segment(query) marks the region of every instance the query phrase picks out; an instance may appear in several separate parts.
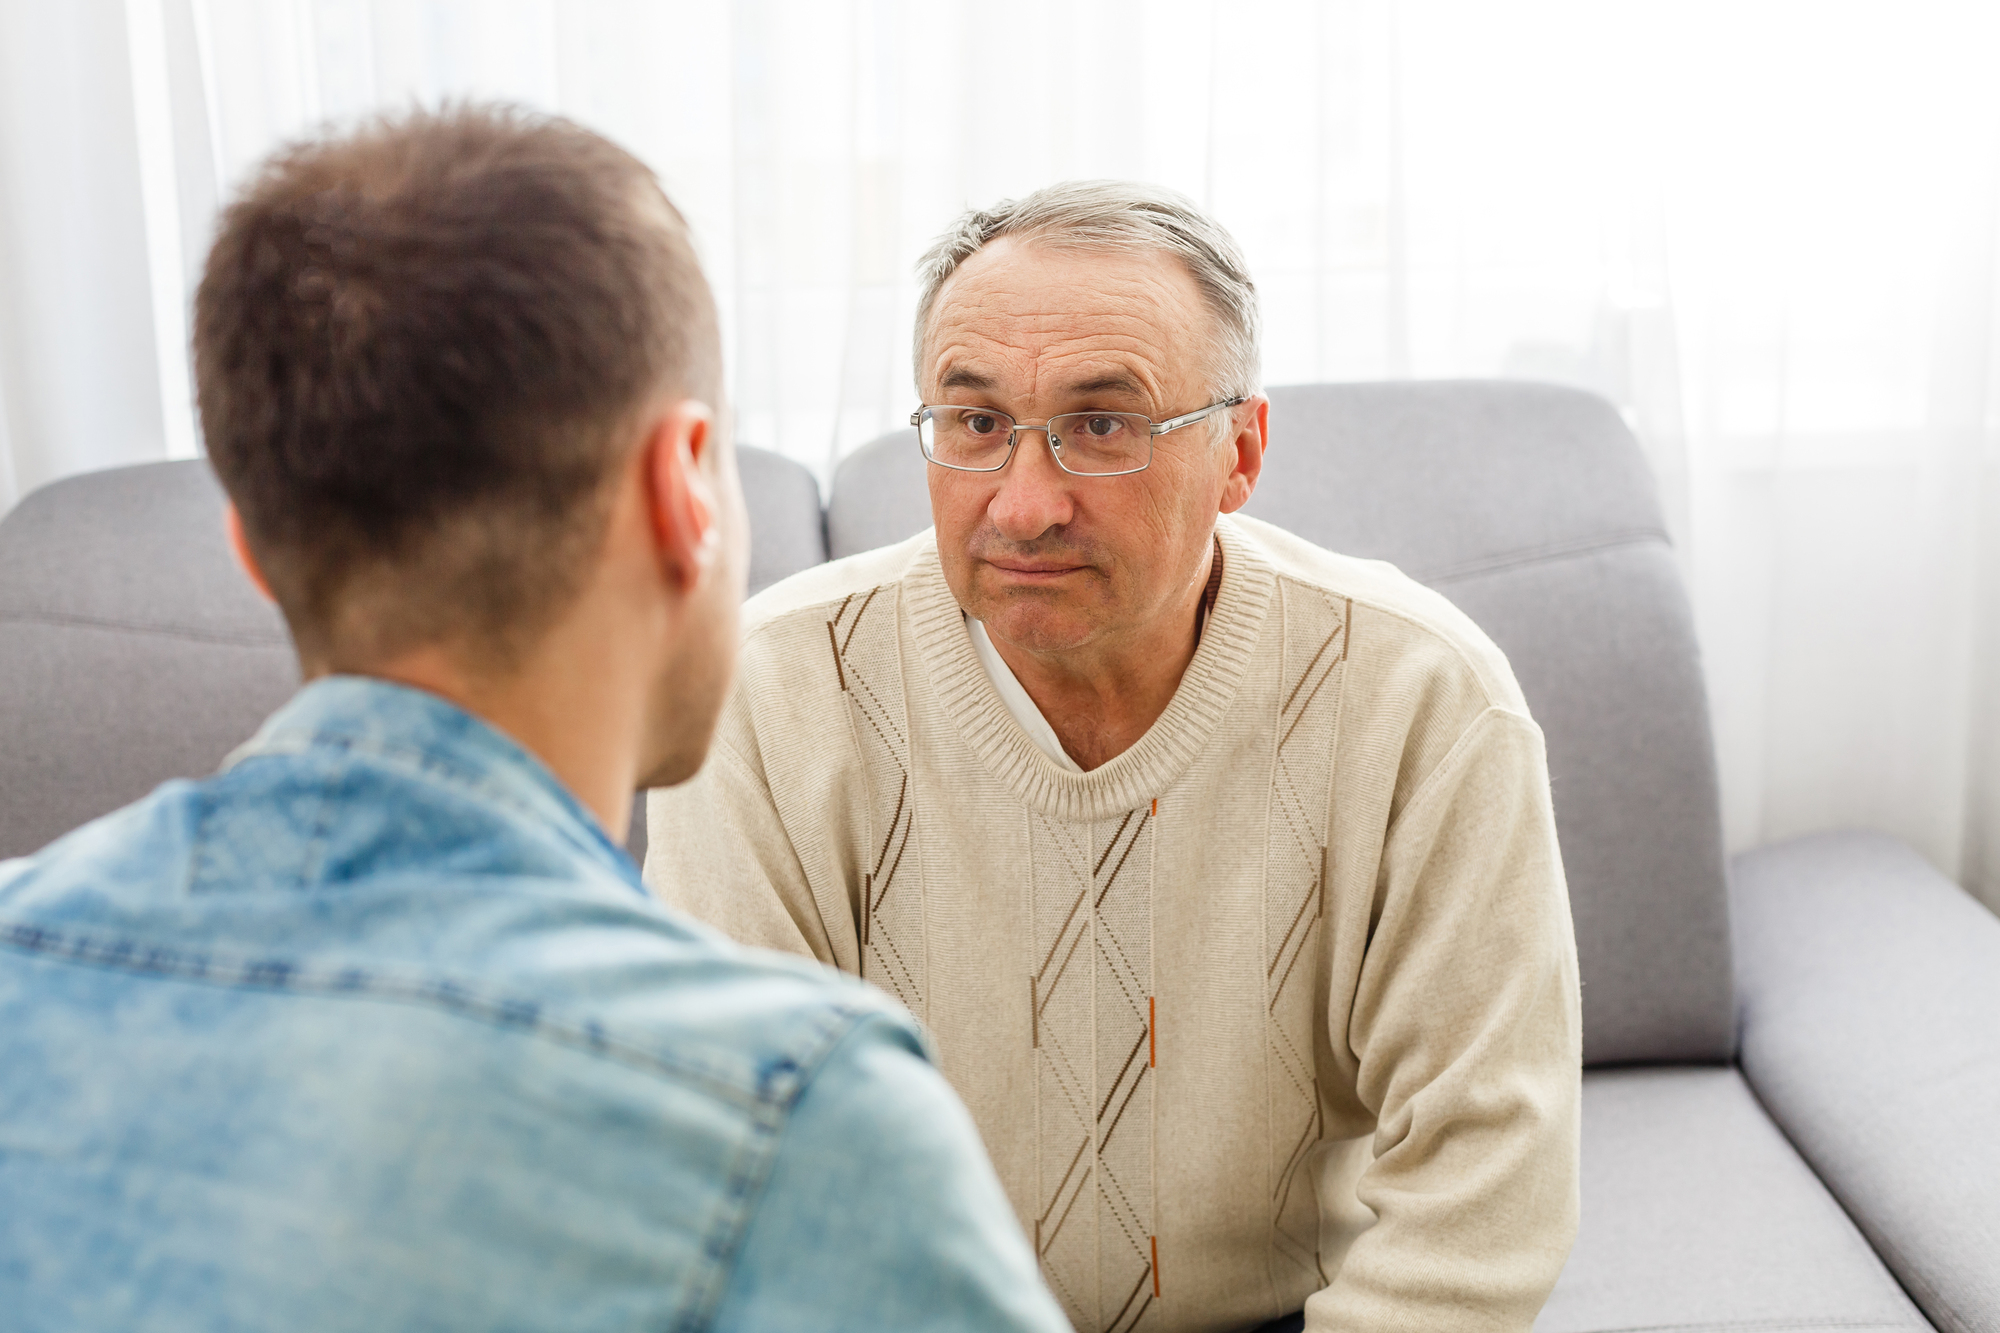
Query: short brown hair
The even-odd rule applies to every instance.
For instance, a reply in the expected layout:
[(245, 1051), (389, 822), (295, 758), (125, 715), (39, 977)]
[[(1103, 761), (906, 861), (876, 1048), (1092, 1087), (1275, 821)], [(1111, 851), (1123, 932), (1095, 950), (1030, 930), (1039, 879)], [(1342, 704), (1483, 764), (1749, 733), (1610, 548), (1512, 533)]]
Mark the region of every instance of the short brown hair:
[(195, 302), (194, 347), (199, 406), (209, 455), (304, 656), (335, 666), (432, 642), (462, 642), (510, 658), (538, 634), (576, 591), (603, 536), (610, 486), (639, 411), (666, 391), (719, 402), (720, 358), (714, 306), (683, 222), (642, 162), (602, 137), (561, 118), (496, 106), (463, 106), (376, 120), (342, 137), (297, 143), (277, 152), (223, 216)]

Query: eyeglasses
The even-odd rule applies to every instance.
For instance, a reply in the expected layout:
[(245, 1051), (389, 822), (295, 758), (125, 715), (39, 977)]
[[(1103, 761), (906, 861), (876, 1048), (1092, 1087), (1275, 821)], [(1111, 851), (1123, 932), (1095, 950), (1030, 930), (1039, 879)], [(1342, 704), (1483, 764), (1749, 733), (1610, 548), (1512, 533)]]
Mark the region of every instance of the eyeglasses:
[(943, 467), (972, 472), (994, 472), (1007, 466), (1021, 431), (1044, 431), (1053, 457), (1062, 470), (1078, 476), (1115, 476), (1144, 471), (1152, 460), (1153, 439), (1248, 401), (1246, 397), (1236, 397), (1158, 423), (1137, 413), (1087, 411), (1054, 416), (1041, 426), (1023, 425), (1007, 414), (990, 408), (926, 404), (911, 415), (910, 424), (917, 427), (920, 446), (926, 459)]

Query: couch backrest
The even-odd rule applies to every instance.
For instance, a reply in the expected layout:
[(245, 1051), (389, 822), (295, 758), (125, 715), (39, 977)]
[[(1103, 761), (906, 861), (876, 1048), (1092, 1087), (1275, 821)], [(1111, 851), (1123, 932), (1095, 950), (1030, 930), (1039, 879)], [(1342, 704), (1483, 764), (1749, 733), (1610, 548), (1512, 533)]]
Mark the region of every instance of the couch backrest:
[[(1708, 715), (1690, 612), (1644, 457), (1616, 412), (1602, 400), (1576, 391), (1516, 383), (1466, 382), (1298, 386), (1271, 389), (1271, 443), (1263, 480), (1246, 511), (1341, 552), (1388, 560), (1452, 598), (1506, 651), (1547, 740), (1559, 831), (1581, 953), (1586, 1056), (1591, 1063), (1729, 1059), (1735, 1046), (1723, 847)], [(836, 471), (826, 525), (834, 558), (902, 538), (930, 524), (923, 463), (911, 431), (900, 431), (854, 453)]]
[[(175, 462), (114, 469), (59, 481), (30, 495), (0, 522), (0, 858), (27, 854), (84, 822), (135, 800), (164, 780), (210, 772), (297, 688), (296, 664), (280, 615), (257, 595), (236, 567), (223, 538), (221, 493), (206, 463)], [(737, 455), (750, 510), (752, 590), (826, 558), (817, 482), (804, 467), (766, 451), (742, 448)], [(635, 819), (631, 846), (643, 856), (644, 820)]]
[(827, 544), (818, 481), (806, 467), (773, 452), (741, 445), (737, 451), (738, 469), (749, 512), (750, 544), (749, 592), (754, 593), (780, 579), (827, 560)]
[(0, 857), (26, 854), (85, 821), (129, 803), (169, 778), (208, 773), (297, 687), (297, 669), (282, 619), (237, 570), (223, 538), (221, 495), (205, 463), (175, 462), (122, 468), (62, 480), (30, 494), (0, 524)]
[[(1718, 805), (1707, 717), (1688, 608), (1642, 456), (1613, 410), (1592, 396), (1540, 386), (1468, 383), (1289, 387), (1272, 390), (1273, 447), (1251, 512), (1334, 549), (1391, 560), (1457, 601), (1507, 652), (1548, 739), (1558, 819), (1583, 962), (1587, 1056), (1593, 1061), (1726, 1059), (1734, 1043)], [(37, 491), (0, 522), (0, 857), (22, 854), (174, 777), (209, 771), (296, 687), (295, 668), (279, 617), (247, 587), (221, 541), (221, 498), (204, 463), (164, 463), (76, 477)], [(838, 469), (823, 527), (814, 479), (799, 465), (756, 449), (738, 451), (752, 519), (752, 589), (821, 560), (897, 540), (929, 524), (923, 463), (907, 430), (856, 452)]]

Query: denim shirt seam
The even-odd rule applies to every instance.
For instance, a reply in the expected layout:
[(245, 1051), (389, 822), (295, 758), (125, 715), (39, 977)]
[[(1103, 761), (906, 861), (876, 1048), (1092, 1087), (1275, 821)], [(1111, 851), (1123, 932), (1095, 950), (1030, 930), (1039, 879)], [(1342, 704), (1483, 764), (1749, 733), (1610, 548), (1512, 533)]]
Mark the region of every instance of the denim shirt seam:
[(101, 938), (0, 918), (0, 946), (74, 965), (168, 978), (229, 989), (364, 999), (421, 1006), (564, 1046), (656, 1076), (688, 1081), (762, 1120), (787, 1115), (817, 1063), (845, 1031), (869, 1011), (830, 1000), (813, 1019), (811, 1031), (792, 1044), (801, 1054), (781, 1054), (759, 1065), (750, 1084), (697, 1061), (671, 1058), (616, 1036), (598, 1019), (554, 1017), (540, 1001), (494, 995), (446, 976), (423, 978), (357, 966), (317, 967), (278, 957), (253, 958), (220, 950), (195, 951), (172, 945), (149, 945), (124, 937)]
[(670, 1325), (678, 1333), (699, 1333), (712, 1327), (716, 1312), (726, 1296), (737, 1256), (774, 1163), (796, 1103), (830, 1054), (871, 1015), (869, 1009), (830, 1004), (814, 1024), (818, 1030), (797, 1054), (777, 1057), (760, 1069), (755, 1134), (736, 1155), (726, 1176), (723, 1208), (704, 1233), (702, 1279), (689, 1282), (688, 1298)]

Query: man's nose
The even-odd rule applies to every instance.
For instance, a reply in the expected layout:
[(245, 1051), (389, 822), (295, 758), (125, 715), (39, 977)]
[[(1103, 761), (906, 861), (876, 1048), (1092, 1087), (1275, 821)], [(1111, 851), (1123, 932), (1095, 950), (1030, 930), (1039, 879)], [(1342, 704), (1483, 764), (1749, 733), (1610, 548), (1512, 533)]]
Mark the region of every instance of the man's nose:
[(1070, 486), (1074, 479), (1057, 465), (1044, 427), (1021, 427), (1012, 458), (1000, 475), (1000, 487), (989, 506), (989, 516), (1003, 536), (1016, 541), (1031, 541), (1050, 529), (1070, 522), (1074, 512)]

